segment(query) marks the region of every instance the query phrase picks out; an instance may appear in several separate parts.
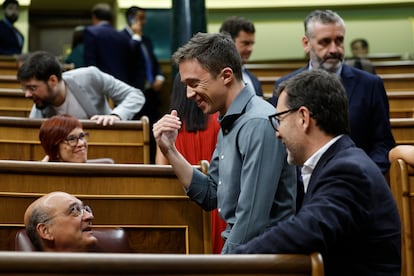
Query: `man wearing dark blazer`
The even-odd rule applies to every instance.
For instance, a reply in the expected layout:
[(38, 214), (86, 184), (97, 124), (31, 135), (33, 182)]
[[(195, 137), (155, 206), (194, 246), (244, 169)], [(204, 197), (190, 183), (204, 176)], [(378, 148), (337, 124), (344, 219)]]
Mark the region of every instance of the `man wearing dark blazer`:
[(19, 4), (17, 0), (5, 0), (2, 5), (4, 12), (4, 18), (0, 22), (0, 55), (10, 55), (21, 54), (24, 42), (24, 38), (22, 34), (13, 24), (17, 21), (19, 14)]
[(92, 9), (92, 25), (85, 28), (83, 36), (84, 38), (84, 61), (86, 66), (96, 66), (102, 71), (109, 74), (122, 81), (128, 83), (129, 77), (129, 66), (128, 66), (130, 57), (129, 54), (130, 50), (129, 41), (122, 36), (112, 25), (113, 15), (111, 6), (106, 3), (97, 3)]
[[(130, 43), (131, 51), (129, 59), (130, 65), (129, 84), (144, 91), (146, 102), (142, 110), (135, 115), (133, 119), (138, 119), (143, 115), (148, 116), (150, 122), (150, 126), (160, 118), (161, 95), (160, 95), (165, 79), (161, 71), (161, 67), (155, 54), (153, 45), (151, 39), (145, 35), (143, 31), (146, 21), (146, 14), (145, 9), (136, 6), (132, 6), (126, 10), (125, 16), (128, 25), (120, 32)], [(150, 157), (151, 163), (155, 163), (156, 142), (151, 131), (150, 140)]]
[[(305, 34), (302, 39), (302, 43), (306, 53), (310, 56), (309, 65), (294, 72), (276, 81), (275, 86), (275, 91), (281, 82), (303, 71), (320, 68), (340, 76), (348, 97), (349, 105), (350, 124), (351, 130), (350, 136), (358, 147), (362, 148), (368, 155), (378, 166), (385, 175), (389, 169), (388, 151), (396, 145), (391, 130), (389, 115), (389, 104), (385, 89), (382, 81), (379, 77), (354, 68), (344, 64), (344, 47), (345, 25), (343, 19), (336, 13), (328, 10), (324, 11), (317, 10), (310, 13), (305, 20)], [(272, 99), (272, 103), (276, 106), (277, 98), (275, 94)]]
[(352, 140), (348, 135), (349, 131), (348, 101), (346, 92), (338, 76), (319, 69), (303, 71), (280, 85), (277, 91), (278, 100), (276, 109), (278, 113), (268, 116), (277, 136), (286, 145), (289, 163), (300, 167), (303, 179), (304, 198), (295, 216), (290, 219), (282, 221), (251, 241), (235, 249), (234, 253), (280, 253), (307, 254), (318, 252), (322, 253), (326, 276), (334, 276), (350, 275), (357, 276), (400, 276), (401, 266), (401, 226), (397, 207), (386, 181), (378, 167)]
[[(253, 46), (255, 42), (255, 28), (253, 23), (245, 18), (237, 16), (233, 16), (226, 19), (222, 24), (220, 28), (220, 32), (229, 34), (231, 36), (242, 59), (243, 64), (247, 63), (253, 50)], [(256, 76), (252, 73), (243, 65), (242, 71), (243, 77), (244, 82), (251, 86), (255, 92), (257, 96), (263, 97), (263, 92), (260, 81), (258, 80)]]

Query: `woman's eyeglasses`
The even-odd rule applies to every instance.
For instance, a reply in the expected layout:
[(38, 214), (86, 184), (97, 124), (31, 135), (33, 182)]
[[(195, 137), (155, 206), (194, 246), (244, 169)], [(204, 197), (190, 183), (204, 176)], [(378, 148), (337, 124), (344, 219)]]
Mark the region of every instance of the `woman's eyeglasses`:
[(66, 138), (65, 138), (64, 142), (65, 142), (69, 145), (73, 147), (77, 146), (79, 141), (80, 140), (86, 143), (88, 142), (89, 134), (88, 132), (83, 132), (78, 135), (80, 136), (71, 135)]

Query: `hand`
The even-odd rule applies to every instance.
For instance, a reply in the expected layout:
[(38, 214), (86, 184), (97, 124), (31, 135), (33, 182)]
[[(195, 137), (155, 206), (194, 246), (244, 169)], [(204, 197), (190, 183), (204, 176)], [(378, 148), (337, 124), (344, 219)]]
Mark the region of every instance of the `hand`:
[(96, 124), (102, 124), (103, 126), (110, 125), (114, 125), (112, 124), (116, 121), (120, 121), (121, 120), (119, 116), (115, 115), (95, 115), (91, 117), (90, 120), (95, 120), (96, 122)]
[(175, 141), (178, 135), (178, 131), (181, 127), (181, 122), (179, 117), (177, 117), (177, 111), (173, 110), (170, 114), (165, 115), (158, 121), (153, 125), (153, 133), (156, 141), (162, 153), (166, 155), (170, 149), (174, 147)]
[(39, 161), (42, 162), (49, 162), (49, 158), (50, 159), (48, 155), (44, 155), (46, 156), (41, 160)]

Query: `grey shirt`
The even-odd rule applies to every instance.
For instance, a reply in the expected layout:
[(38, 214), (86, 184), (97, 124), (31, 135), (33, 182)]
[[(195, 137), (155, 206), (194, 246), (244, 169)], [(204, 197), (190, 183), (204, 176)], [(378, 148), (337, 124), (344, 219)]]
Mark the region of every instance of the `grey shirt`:
[(212, 210), (217, 207), (220, 215), (227, 223), (227, 229), (221, 234), (226, 241), (221, 253), (229, 253), (238, 245), (245, 243), (263, 232), (269, 227), (276, 224), (280, 220), (288, 218), (295, 213), (296, 183), (296, 175), (295, 168), (287, 164), (287, 156), (285, 146), (275, 137), (275, 133), (268, 119), (268, 115), (275, 113), (274, 107), (259, 97), (254, 92), (249, 86), (245, 86), (230, 107), (226, 114), (220, 118), (221, 129), (219, 133), (217, 145), (210, 164), (208, 177), (197, 170), (194, 170), (192, 181), (186, 194), (206, 210)]
[[(79, 119), (89, 119), (94, 115), (101, 115), (116, 114), (123, 120), (130, 120), (135, 114), (141, 110), (145, 102), (145, 97), (141, 90), (128, 85), (112, 76), (101, 71), (97, 68), (93, 66), (89, 66), (71, 70), (63, 73), (61, 77), (76, 99), (80, 106), (85, 112), (88, 117)], [(38, 109), (34, 105), (29, 116), (31, 118), (48, 118), (56, 114), (56, 111), (51, 105), (42, 110)], [(116, 107), (112, 110), (108, 101), (108, 97), (112, 100)]]

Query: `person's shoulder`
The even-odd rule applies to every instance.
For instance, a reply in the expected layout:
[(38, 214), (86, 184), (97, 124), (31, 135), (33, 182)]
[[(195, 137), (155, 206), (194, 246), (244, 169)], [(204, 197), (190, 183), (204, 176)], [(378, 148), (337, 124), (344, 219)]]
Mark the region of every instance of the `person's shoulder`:
[(342, 69), (345, 74), (352, 74), (362, 80), (360, 81), (365, 81), (382, 82), (382, 80), (379, 76), (368, 72), (363, 70), (358, 69), (346, 64), (344, 64)]
[(302, 68), (299, 68), (292, 72), (288, 74), (283, 76), (276, 80), (276, 84), (279, 84), (286, 80), (287, 80), (296, 75), (300, 73), (305, 70), (307, 69), (304, 67), (300, 67)]

